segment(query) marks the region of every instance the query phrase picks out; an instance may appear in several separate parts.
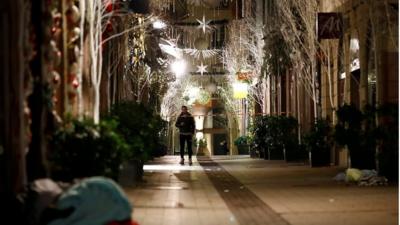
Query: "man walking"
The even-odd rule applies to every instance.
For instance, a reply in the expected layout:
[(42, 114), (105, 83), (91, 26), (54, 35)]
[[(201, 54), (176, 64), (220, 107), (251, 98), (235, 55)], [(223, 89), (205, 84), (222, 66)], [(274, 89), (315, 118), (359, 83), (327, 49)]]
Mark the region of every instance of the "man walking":
[(181, 113), (178, 118), (175, 125), (179, 130), (180, 134), (180, 153), (181, 159), (180, 164), (183, 165), (184, 163), (184, 153), (185, 141), (187, 146), (189, 159), (189, 165), (192, 165), (192, 137), (195, 131), (195, 124), (193, 116), (189, 113), (186, 106), (182, 106), (181, 111)]

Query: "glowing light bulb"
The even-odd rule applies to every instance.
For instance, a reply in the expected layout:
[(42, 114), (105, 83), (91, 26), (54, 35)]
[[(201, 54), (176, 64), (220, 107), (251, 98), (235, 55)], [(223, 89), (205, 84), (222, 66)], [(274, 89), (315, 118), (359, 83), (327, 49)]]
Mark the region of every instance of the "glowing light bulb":
[(156, 29), (163, 29), (167, 26), (166, 25), (163, 21), (159, 20), (157, 20), (153, 22), (153, 28)]
[(184, 60), (180, 59), (175, 61), (171, 64), (171, 68), (172, 72), (174, 72), (177, 77), (180, 77), (185, 74), (186, 70), (186, 62)]

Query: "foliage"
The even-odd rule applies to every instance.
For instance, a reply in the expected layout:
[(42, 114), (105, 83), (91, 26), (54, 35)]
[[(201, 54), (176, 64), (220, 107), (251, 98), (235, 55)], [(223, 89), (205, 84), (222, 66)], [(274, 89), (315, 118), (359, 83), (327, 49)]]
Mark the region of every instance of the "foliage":
[(190, 85), (186, 87), (183, 93), (183, 100), (184, 100), (186, 105), (191, 105), (195, 103), (203, 105), (207, 104), (211, 99), (211, 94), (207, 91), (202, 88), (200, 88), (195, 85)]
[(202, 139), (195, 139), (194, 142), (196, 145), (197, 146), (201, 148), (207, 147), (207, 142), (205, 138), (200, 138)]
[(373, 119), (375, 114), (372, 108), (367, 107), (364, 114), (353, 105), (344, 105), (337, 110), (338, 122), (335, 127), (335, 135), (334, 135), (336, 143), (343, 146), (347, 146), (349, 150), (352, 167), (360, 169), (375, 169), (375, 162), (376, 134), (376, 130), (374, 126)]
[(53, 147), (50, 157), (53, 175), (56, 179), (65, 180), (71, 180), (78, 177), (96, 176), (100, 175), (110, 177), (116, 179), (118, 176), (120, 166), (123, 160), (129, 155), (128, 146), (124, 139), (116, 132), (117, 122), (113, 120), (105, 121), (101, 121), (98, 125), (94, 124), (92, 120), (69, 120), (53, 135), (51, 143)]
[[(345, 146), (349, 149), (351, 159), (352, 167), (363, 169), (376, 169), (376, 159), (379, 161), (378, 168), (380, 174), (385, 176), (392, 180), (398, 180), (398, 105), (394, 104), (385, 104), (377, 108), (367, 105), (362, 113), (354, 105), (343, 105), (337, 112), (339, 121), (335, 128), (335, 139), (338, 144)], [(378, 118), (379, 126), (376, 126), (376, 118)], [(378, 154), (376, 156), (376, 150)]]
[(249, 145), (251, 142), (251, 138), (248, 136), (242, 136), (238, 137), (234, 142), (235, 147), (236, 146), (243, 145)]
[(197, 97), (197, 101), (199, 104), (203, 104), (203, 105), (208, 103), (210, 101), (211, 97), (210, 93), (208, 91), (204, 90), (201, 89)]
[[(228, 120), (226, 114), (222, 114), (224, 115), (217, 115), (213, 117), (213, 127), (216, 128), (224, 128), (228, 126)], [(224, 111), (222, 111), (221, 114), (226, 112)], [(216, 113), (218, 112), (214, 111), (215, 114), (218, 114)]]
[(253, 126), (251, 129), (253, 133), (254, 137), (253, 139), (254, 145), (259, 151), (263, 151), (265, 155), (265, 158), (271, 157), (272, 158), (283, 158), (283, 153), (284, 149), (287, 153), (294, 151), (298, 149), (297, 136), (297, 121), (294, 117), (279, 116), (268, 115), (256, 118)]
[(268, 13), (267, 19), (274, 22), (266, 23), (265, 32), (265, 41), (266, 45), (264, 51), (265, 56), (264, 61), (263, 68), (267, 76), (276, 76), (283, 73), (289, 68), (296, 72), (297, 85), (302, 85), (307, 95), (311, 97), (313, 101), (314, 118), (317, 118), (317, 93), (316, 89), (319, 80), (314, 78), (317, 70), (317, 63), (316, 59), (317, 49), (322, 49), (315, 31), (316, 27), (316, 18), (319, 5), (319, 1), (315, 0), (302, 1), (284, 0), (278, 1), (267, 1), (266, 6)]
[(253, 76), (260, 74), (261, 69), (263, 62), (263, 48), (264, 44), (263, 35), (263, 27), (261, 23), (257, 23), (255, 19), (250, 17), (242, 19), (231, 21), (230, 25), (229, 34), (229, 38), (223, 51), (223, 62), (225, 66), (228, 70), (230, 74), (236, 74), (237, 72), (251, 70)]
[(385, 104), (377, 109), (377, 115), (379, 119), (379, 125), (377, 128), (377, 133), (379, 146), (378, 157), (379, 166), (378, 168), (381, 175), (385, 176), (391, 180), (398, 181), (398, 139), (399, 135), (398, 118), (398, 104)]
[(271, 37), (266, 41), (266, 45), (264, 47), (265, 56), (264, 61), (263, 70), (265, 70), (267, 75), (278, 76), (285, 73), (286, 69), (291, 65), (290, 53), (290, 49), (288, 45), (283, 38), (281, 33), (275, 31)]
[(109, 117), (117, 121), (118, 121), (117, 131), (124, 137), (130, 148), (130, 158), (133, 159), (145, 161), (156, 155), (154, 151), (160, 148), (163, 139), (165, 139), (166, 132), (165, 130), (167, 126), (166, 122), (159, 116), (154, 114), (154, 112), (142, 104), (134, 102), (123, 102), (113, 106), (110, 113)]
[(312, 166), (320, 166), (329, 165), (330, 161), (330, 150), (333, 143), (333, 139), (332, 130), (328, 121), (326, 120), (317, 120), (310, 131), (304, 135), (303, 139), (303, 143), (307, 151), (312, 153)]

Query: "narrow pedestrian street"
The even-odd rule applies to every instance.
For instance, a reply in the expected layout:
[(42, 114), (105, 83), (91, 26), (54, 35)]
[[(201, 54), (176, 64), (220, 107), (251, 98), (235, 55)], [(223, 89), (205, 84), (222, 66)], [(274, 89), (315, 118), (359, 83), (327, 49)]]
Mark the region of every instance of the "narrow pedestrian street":
[(399, 76), (399, 0), (0, 0), (0, 224), (21, 225), (362, 225), (399, 225)]
[(387, 186), (375, 187), (361, 187), (340, 182), (334, 181), (333, 177), (344, 168), (334, 167), (314, 168), (296, 163), (274, 162), (240, 156), (224, 156), (208, 158), (198, 157), (193, 166), (181, 166), (176, 163), (180, 159), (174, 155), (157, 159), (145, 165), (145, 174), (142, 181), (134, 186), (124, 186), (125, 190), (134, 207), (133, 218), (141, 224), (155, 225), (172, 224), (214, 225), (237, 224), (265, 224), (318, 225), (322, 224), (333, 225), (363, 225), (396, 224), (398, 217), (398, 190), (396, 185), (391, 184)]

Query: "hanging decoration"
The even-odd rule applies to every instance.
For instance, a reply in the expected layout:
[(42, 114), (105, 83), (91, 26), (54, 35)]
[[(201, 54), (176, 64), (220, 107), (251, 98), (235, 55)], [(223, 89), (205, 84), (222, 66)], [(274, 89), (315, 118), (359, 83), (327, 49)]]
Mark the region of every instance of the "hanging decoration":
[(183, 93), (182, 92), (183, 99), (188, 105), (192, 105), (196, 101), (197, 97), (198, 96), (200, 92), (200, 88), (196, 86), (188, 85), (185, 89)]
[(210, 58), (217, 55), (223, 51), (219, 49), (207, 49), (201, 50), (193, 48), (187, 48), (183, 49), (179, 48), (175, 42), (176, 41), (162, 39), (160, 44), (159, 45), (159, 46), (162, 51), (175, 58), (180, 59), (183, 57), (183, 53), (187, 54), (195, 58), (195, 59), (206, 58)]
[(207, 20), (206, 22), (205, 17), (203, 14), (203, 17), (201, 21), (197, 19), (196, 19), (199, 23), (198, 29), (202, 29), (204, 34), (206, 33), (206, 30), (211, 30), (211, 26), (208, 24), (212, 21), (211, 20)]
[(205, 88), (200, 88), (200, 91), (199, 92), (195, 103), (197, 103), (201, 105), (206, 105), (210, 102), (211, 98), (211, 96), (209, 92), (205, 90), (203, 89)]
[(80, 17), (80, 13), (79, 9), (75, 4), (73, 0), (69, 0), (67, 3), (67, 9), (65, 13), (67, 22), (67, 32), (68, 64), (69, 62), (68, 68), (67, 83), (68, 81), (67, 90), (68, 102), (74, 103), (78, 92), (79, 82), (77, 74), (78, 72), (78, 68), (79, 48), (77, 40), (79, 39), (80, 34), (79, 21)]
[(204, 50), (208, 48), (209, 44), (205, 38), (201, 37), (200, 37), (196, 39), (194, 43), (195, 48), (199, 50)]
[(53, 63), (51, 64), (52, 71), (49, 71), (50, 76), (48, 79), (48, 81), (53, 91), (52, 96), (52, 104), (57, 104), (58, 100), (57, 95), (57, 90), (61, 83), (61, 79), (60, 75), (58, 71), (61, 63), (62, 54), (57, 44), (61, 41), (61, 15), (58, 11), (54, 11), (52, 15), (51, 36), (52, 40), (50, 42), (50, 55), (49, 59), (51, 59)]
[(159, 46), (162, 51), (178, 59), (182, 58), (182, 53), (183, 53), (182, 49), (178, 48), (176, 42), (176, 40), (171, 40), (161, 39), (160, 42)]
[(203, 65), (203, 63), (202, 61), (200, 66), (197, 66), (198, 70), (196, 71), (199, 72), (201, 75), (202, 77), (204, 73), (208, 71), (205, 69), (209, 66), (206, 65)]
[(217, 55), (222, 51), (218, 49), (208, 49), (204, 50), (192, 49), (188, 48), (190, 49), (184, 49), (184, 52), (197, 59), (204, 58), (210, 58)]
[(212, 94), (216, 92), (217, 90), (217, 85), (213, 82), (212, 82), (208, 84), (207, 83), (206, 90)]
[(236, 73), (236, 79), (239, 81), (246, 82), (250, 82), (253, 76), (253, 72), (251, 71), (240, 71)]
[(209, 92), (202, 87), (195, 86), (191, 85), (188, 85), (182, 94), (183, 95), (183, 99), (186, 103), (188, 105), (206, 105), (210, 102), (211, 98), (211, 96)]

